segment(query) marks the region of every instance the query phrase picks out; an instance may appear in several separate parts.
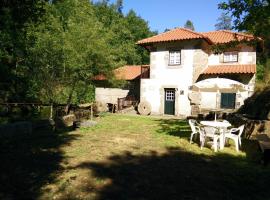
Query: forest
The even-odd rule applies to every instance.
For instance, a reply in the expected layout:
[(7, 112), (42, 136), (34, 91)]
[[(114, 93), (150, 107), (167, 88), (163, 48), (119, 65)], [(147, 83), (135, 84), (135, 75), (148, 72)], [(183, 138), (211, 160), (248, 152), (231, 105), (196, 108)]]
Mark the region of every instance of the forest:
[(123, 1), (119, 0), (114, 3), (105, 0), (92, 2), (87, 0), (49, 0), (51, 1), (39, 0), (35, 1), (29, 0), (12, 0), (14, 1), (5, 0), (0, 2), (0, 66), (0, 102), (39, 102), (51, 104), (63, 103), (73, 103), (75, 104), (93, 101), (94, 94), (92, 78), (98, 74), (104, 74), (111, 78), (112, 70), (125, 64), (148, 64), (148, 53), (141, 47), (134, 44), (139, 40), (156, 34), (150, 30), (147, 22), (131, 10), (126, 14), (122, 13), (123, 5)]

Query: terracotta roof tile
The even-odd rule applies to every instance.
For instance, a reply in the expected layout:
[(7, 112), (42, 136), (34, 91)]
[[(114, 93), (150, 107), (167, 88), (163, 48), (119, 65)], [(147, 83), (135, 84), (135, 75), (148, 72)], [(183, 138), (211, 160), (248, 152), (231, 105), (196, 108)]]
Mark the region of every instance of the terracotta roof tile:
[(161, 42), (165, 42), (182, 40), (197, 39), (205, 39), (209, 40), (205, 36), (200, 33), (195, 32), (188, 29), (182, 28), (177, 28), (172, 30), (171, 30), (145, 39), (138, 41), (137, 44), (143, 44)]
[(202, 74), (223, 74), (236, 73), (243, 74), (241, 73), (251, 74), (256, 73), (256, 65), (254, 64), (248, 64), (246, 65), (219, 65), (207, 66), (209, 67), (205, 70), (204, 70)]
[[(139, 77), (140, 77), (141, 73), (141, 67), (142, 65), (128, 65), (121, 67), (114, 70), (114, 72), (116, 79), (121, 80), (133, 80)], [(106, 77), (103, 75), (98, 75), (94, 77), (94, 80), (106, 80)], [(147, 65), (143, 65), (144, 66), (149, 66)]]
[(227, 43), (233, 41), (250, 40), (254, 39), (254, 36), (242, 33), (230, 32), (232, 31), (225, 30), (221, 30), (219, 31), (215, 31), (202, 33), (203, 35), (207, 37), (215, 44)]
[(137, 42), (137, 44), (145, 44), (163, 42), (167, 42), (183, 40), (198, 39), (205, 39), (208, 43), (212, 44), (216, 44), (227, 43), (232, 41), (251, 40), (255, 39), (255, 37), (251, 35), (247, 34), (234, 32), (227, 30), (214, 31), (210, 32), (201, 33), (189, 30), (190, 29), (181, 28), (177, 28), (148, 38), (143, 39)]
[(126, 80), (131, 80), (135, 79), (141, 75), (141, 65), (136, 65), (132, 66), (125, 66), (118, 68), (115, 70), (114, 69), (114, 73), (117, 79)]

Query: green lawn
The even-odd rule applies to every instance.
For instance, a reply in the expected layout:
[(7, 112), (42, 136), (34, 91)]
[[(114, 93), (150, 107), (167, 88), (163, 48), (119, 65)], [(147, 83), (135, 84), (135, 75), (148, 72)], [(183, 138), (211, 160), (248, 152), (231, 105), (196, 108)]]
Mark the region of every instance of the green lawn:
[(242, 151), (237, 154), (232, 144), (216, 154), (208, 146), (201, 150), (197, 143), (189, 144), (190, 129), (186, 121), (177, 119), (162, 119), (155, 117), (113, 115), (109, 114), (97, 119), (98, 125), (92, 128), (52, 133), (45, 131), (35, 133), (31, 135), (22, 135), (11, 139), (1, 138), (0, 143), (1, 147), (0, 154), (1, 158), (0, 171), (0, 199), (118, 199), (233, 199), (270, 199), (268, 190), (270, 183), (270, 168), (260, 165), (260, 156), (256, 142), (244, 140)]

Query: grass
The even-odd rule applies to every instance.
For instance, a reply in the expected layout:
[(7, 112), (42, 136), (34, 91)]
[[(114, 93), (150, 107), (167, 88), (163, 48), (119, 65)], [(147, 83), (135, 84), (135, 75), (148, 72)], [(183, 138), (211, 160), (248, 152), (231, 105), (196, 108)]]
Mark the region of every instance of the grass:
[(52, 133), (44, 131), (36, 133), (32, 135), (0, 140), (1, 149), (0, 154), (2, 161), (0, 167), (0, 199), (16, 199), (20, 198), (29, 199), (254, 199), (270, 199), (268, 192), (270, 178), (269, 167), (260, 166), (260, 156), (257, 144), (251, 141), (244, 140), (242, 151), (237, 153), (232, 144), (216, 154), (209, 146), (201, 150), (197, 143), (189, 144), (190, 128), (185, 120), (150, 117), (117, 115), (105, 115), (98, 119), (98, 125), (92, 128)]

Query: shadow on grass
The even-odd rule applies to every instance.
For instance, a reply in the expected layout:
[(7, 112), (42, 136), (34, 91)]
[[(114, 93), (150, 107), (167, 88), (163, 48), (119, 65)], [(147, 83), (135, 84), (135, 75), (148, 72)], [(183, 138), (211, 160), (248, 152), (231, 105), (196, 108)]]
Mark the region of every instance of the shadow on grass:
[(41, 187), (53, 181), (57, 172), (61, 171), (60, 162), (64, 158), (63, 153), (59, 148), (62, 146), (77, 138), (73, 135), (68, 134), (69, 130), (65, 128), (65, 130), (56, 132), (48, 131), (41, 131), (30, 134), (17, 134), (16, 136), (7, 138), (0, 138), (0, 156), (1, 160), (0, 169), (0, 199), (36, 199), (40, 192)]
[[(270, 170), (261, 166), (251, 164), (241, 157), (236, 157), (225, 154), (216, 154), (215, 156), (197, 155), (178, 148), (168, 148), (166, 153), (160, 154), (153, 152), (145, 155), (134, 155), (130, 152), (112, 156), (103, 162), (84, 162), (75, 167), (80, 169), (89, 170), (89, 173), (99, 179), (108, 179), (110, 182), (97, 189), (97, 199), (101, 200), (110, 199), (115, 199), (119, 200), (124, 199), (269, 199), (268, 189), (270, 182)], [(92, 179), (89, 175), (89, 188), (89, 192), (93, 191), (93, 184), (90, 183)]]

